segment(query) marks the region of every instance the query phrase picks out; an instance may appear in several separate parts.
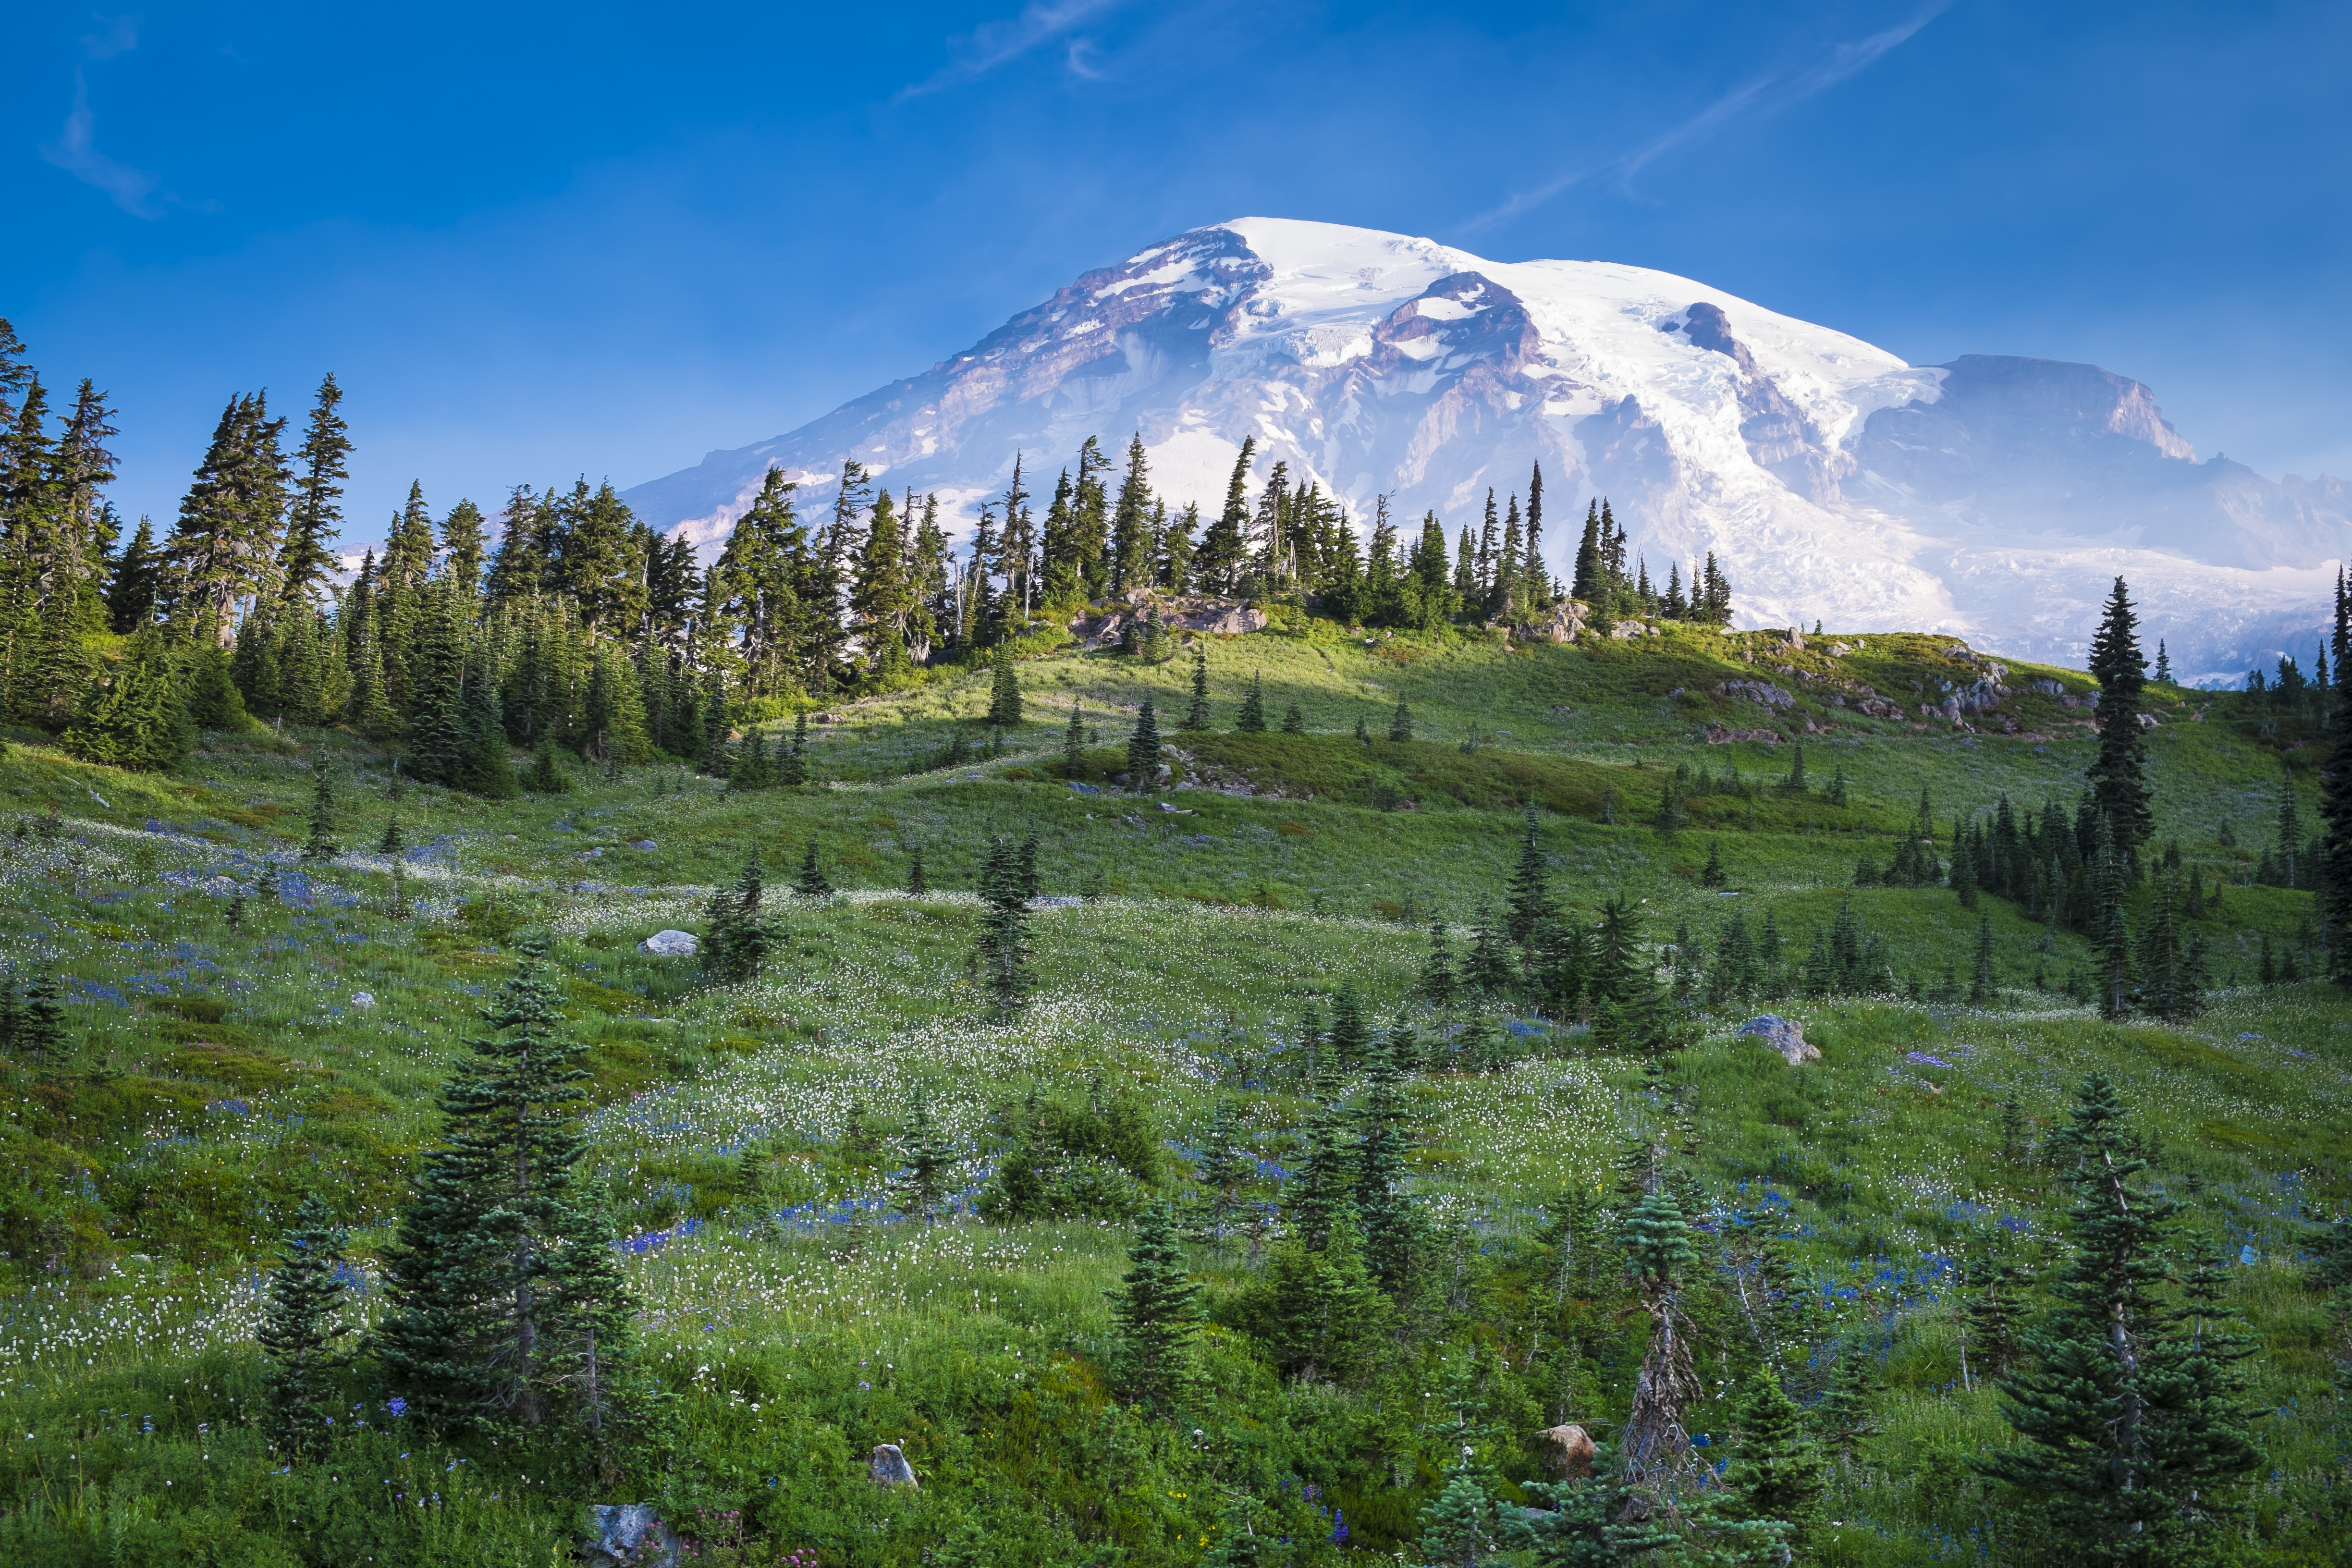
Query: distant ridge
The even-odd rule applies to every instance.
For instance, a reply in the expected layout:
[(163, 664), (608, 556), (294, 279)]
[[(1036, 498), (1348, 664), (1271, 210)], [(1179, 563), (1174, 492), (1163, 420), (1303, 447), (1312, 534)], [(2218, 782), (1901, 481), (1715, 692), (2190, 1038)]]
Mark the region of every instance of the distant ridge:
[[(2020, 656), (2079, 663), (2108, 580), (2123, 574), (2185, 676), (2218, 681), (2290, 651), (2307, 662), (2352, 535), (2352, 499), (2333, 477), (2275, 482), (2223, 458), (2200, 463), (2142, 384), (2087, 364), (1982, 354), (1916, 368), (1869, 344), (1664, 272), (1591, 260), (1496, 263), (1425, 239), (1317, 222), (1246, 218), (1192, 230), (1080, 279), (968, 349), (791, 432), (634, 489), (625, 498), (648, 521), (714, 550), (772, 462), (816, 490), (853, 455), (888, 485), (938, 492), (950, 514), (967, 518), (1009, 478), (1016, 451), (1048, 478), (1090, 434), (1115, 447), (1139, 429), (1163, 495), (1216, 504), (1242, 439), (1343, 499), (1362, 523), (1381, 494), (1407, 520), (1433, 509), (1453, 528), (1475, 519), (1486, 489), (1520, 490), (1539, 460), (1556, 519), (1604, 493), (1656, 572), (1712, 551), (1729, 565), (1744, 624), (1825, 621), (1842, 628), (1946, 631)], [(1549, 538), (1556, 574), (1571, 541)]]

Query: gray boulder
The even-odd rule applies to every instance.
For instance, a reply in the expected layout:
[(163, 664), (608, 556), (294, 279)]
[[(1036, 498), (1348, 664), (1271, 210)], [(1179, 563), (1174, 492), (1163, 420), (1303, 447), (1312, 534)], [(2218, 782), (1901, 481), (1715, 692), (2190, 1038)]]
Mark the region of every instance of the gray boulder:
[(892, 1488), (904, 1487), (916, 1489), (919, 1486), (916, 1476), (898, 1445), (884, 1443), (873, 1448), (869, 1462), (869, 1475), (876, 1485)]
[(1751, 1037), (1777, 1051), (1792, 1067), (1821, 1059), (1820, 1050), (1806, 1040), (1801, 1025), (1796, 1021), (1768, 1014), (1752, 1019), (1739, 1027), (1736, 1034), (1739, 1037)]
[(593, 1505), (592, 1513), (594, 1534), (583, 1548), (581, 1561), (592, 1568), (675, 1568), (681, 1557), (678, 1542), (655, 1513), (651, 1504)]
[(698, 952), (698, 940), (692, 933), (677, 930), (663, 930), (646, 939), (640, 945), (644, 951), (664, 956), (692, 956)]

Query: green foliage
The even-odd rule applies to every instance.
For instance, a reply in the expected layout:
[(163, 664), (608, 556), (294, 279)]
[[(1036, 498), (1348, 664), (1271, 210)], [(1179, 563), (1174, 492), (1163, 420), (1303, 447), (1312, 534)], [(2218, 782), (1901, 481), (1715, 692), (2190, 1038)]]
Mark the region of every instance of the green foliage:
[(1154, 1204), (1143, 1211), (1129, 1256), (1130, 1268), (1111, 1300), (1116, 1346), (1111, 1358), (1116, 1384), (1123, 1397), (1153, 1410), (1167, 1410), (1180, 1402), (1192, 1378), (1192, 1339), (1198, 1321), (1197, 1292), (1190, 1276), (1172, 1214), (1166, 1204)]
[(333, 1435), (327, 1412), (333, 1374), (348, 1362), (336, 1344), (351, 1329), (338, 1321), (344, 1303), (347, 1235), (315, 1194), (306, 1194), (280, 1244), (277, 1268), (270, 1277), (267, 1311), (256, 1336), (268, 1360), (267, 1434), (272, 1446), (293, 1460), (319, 1459)]

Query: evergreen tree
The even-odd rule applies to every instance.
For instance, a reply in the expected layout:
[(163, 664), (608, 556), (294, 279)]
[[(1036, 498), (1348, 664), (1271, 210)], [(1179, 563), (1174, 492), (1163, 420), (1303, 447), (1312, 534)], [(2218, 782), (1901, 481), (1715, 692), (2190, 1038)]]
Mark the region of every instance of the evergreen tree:
[[(1344, 980), (1333, 1004), (1332, 1020), (1328, 1041), (1329, 1051), (1339, 1072), (1356, 1072), (1367, 1059), (1374, 1036), (1364, 1009), (1363, 1001), (1351, 977)], [(1446, 992), (1451, 995), (1450, 971)]]
[(396, 812), (387, 817), (386, 827), (378, 843), (377, 853), (385, 856), (398, 855), (404, 849), (404, 844)]
[(346, 423), (337, 411), (344, 395), (330, 373), (319, 387), (302, 445), (296, 455), (299, 475), (295, 479), (286, 536), (277, 563), (280, 595), (288, 603), (305, 603), (329, 578), (336, 563), (331, 548), (341, 521), (340, 481), (348, 478), (347, 461), (352, 447)]
[(1254, 674), (1252, 682), (1236, 719), (1236, 733), (1263, 733), (1266, 729), (1261, 677)]
[(1422, 1533), (1418, 1556), (1430, 1568), (1504, 1568), (1504, 1552), (1517, 1544), (1528, 1530), (1518, 1510), (1496, 1498), (1488, 1478), (1465, 1449), (1460, 1460), (1451, 1467), (1436, 1497), (1421, 1510)]
[(992, 692), (987, 722), (999, 731), (1017, 729), (1023, 724), (1023, 699), (1010, 644), (1000, 644), (994, 656)]
[(1681, 1302), (1683, 1276), (1699, 1258), (1690, 1226), (1667, 1184), (1660, 1183), (1643, 1194), (1620, 1225), (1620, 1242), (1635, 1293), (1654, 1323), (1650, 1342), (1637, 1380), (1622, 1440), (1629, 1461), (1645, 1470), (1677, 1463), (1691, 1446), (1683, 1416), (1702, 1394), (1694, 1362), (1689, 1329)]
[(1135, 728), (1127, 745), (1127, 760), (1129, 788), (1138, 793), (1149, 793), (1158, 785), (1161, 748), (1153, 701), (1147, 695), (1139, 709)]
[(744, 870), (733, 884), (715, 889), (706, 913), (706, 932), (699, 950), (704, 972), (719, 984), (740, 982), (755, 976), (775, 938), (774, 929), (762, 918), (763, 872), (756, 842)]
[(1002, 1020), (1020, 1011), (1035, 982), (1031, 963), (1032, 931), (1029, 901), (1034, 895), (1032, 870), (1024, 865), (1024, 853), (1006, 837), (992, 838), (982, 873), (980, 893), (984, 908), (975, 957), (994, 1013)]
[(320, 757), (313, 764), (313, 792), (309, 837), (300, 854), (304, 864), (315, 864), (331, 861), (340, 851), (333, 835), (335, 805), (327, 759)]
[(1969, 998), (1971, 1005), (1982, 1005), (1993, 999), (1995, 992), (1994, 952), (1989, 910), (1980, 915), (1980, 924), (1976, 945)]
[(1751, 1374), (1738, 1416), (1740, 1441), (1724, 1483), (1738, 1500), (1738, 1511), (1751, 1521), (1776, 1521), (1789, 1526), (1788, 1542), (1801, 1552), (1817, 1518), (1825, 1484), (1824, 1465), (1804, 1430), (1803, 1414), (1782, 1388), (1773, 1370), (1766, 1364)]
[(1548, 859), (1540, 845), (1540, 824), (1537, 808), (1532, 803), (1526, 809), (1520, 851), (1508, 880), (1507, 930), (1511, 941), (1524, 947), (1530, 943), (1540, 928), (1556, 918), (1557, 910), (1549, 890)]
[(780, 745), (772, 772), (774, 783), (782, 787), (799, 787), (809, 783), (810, 773), (806, 757), (808, 743), (806, 710), (795, 711), (793, 735), (788, 747)]
[(393, 1307), (376, 1334), (376, 1354), (431, 1420), (448, 1426), (492, 1418), (534, 1428), (577, 1406), (579, 1304), (562, 1286), (566, 1253), (609, 1247), (609, 1229), (576, 1189), (573, 1169), (585, 1149), (583, 1046), (563, 1033), (559, 982), (547, 962), (547, 939), (535, 933), (520, 943), (517, 971), (480, 1016), (490, 1027), (443, 1088), (443, 1142), (425, 1155), (415, 1201), (405, 1214), (387, 1269)]
[(2153, 678), (2158, 684), (2171, 685), (2174, 679), (2165, 642), (2160, 637)]
[(1255, 1162), (1241, 1143), (1238, 1106), (1232, 1099), (1220, 1099), (1202, 1144), (1202, 1162), (1196, 1174), (1208, 1220), (1208, 1236), (1213, 1242), (1223, 1243), (1227, 1223), (1239, 1205), (1242, 1189), (1255, 1173)]
[(2118, 1018), (2129, 1010), (2134, 985), (2129, 932), (2123, 903), (2129, 876), (2123, 849), (2113, 824), (2103, 816), (2098, 824), (2097, 858), (2093, 870), (2093, 890), (2095, 924), (2093, 934), (2098, 950), (2097, 1004), (2103, 1017)]
[(817, 839), (814, 832), (809, 838), (794, 889), (796, 896), (819, 900), (830, 899), (836, 891), (824, 873), (820, 861)]
[[(2327, 752), (2320, 772), (2319, 813), (2322, 822), (2315, 870), (2321, 937), (2326, 948), (2329, 977), (2341, 986), (2352, 989), (2352, 595), (2348, 595), (2339, 571), (2333, 642), (2335, 656), (2335, 688), (2323, 697), (2327, 708)], [(2190, 917), (2198, 915), (2193, 882)]]
[(919, 844), (910, 847), (909, 861), (906, 890), (909, 896), (921, 897), (928, 893), (928, 886), (923, 861), (922, 849)]
[(163, 591), (164, 559), (153, 541), (151, 520), (142, 514), (131, 542), (115, 565), (106, 594), (108, 626), (118, 635), (130, 636), (152, 622)]
[(1387, 738), (1393, 742), (1411, 742), (1413, 738), (1412, 721), (1406, 704), (1401, 698), (1393, 713)]
[(1487, 905), (1482, 900), (1477, 906), (1471, 947), (1465, 958), (1461, 976), (1464, 989), (1490, 1000), (1507, 995), (1515, 981), (1503, 931), (1490, 918)]
[(902, 1210), (911, 1215), (928, 1220), (934, 1216), (940, 1202), (947, 1194), (955, 1151), (934, 1123), (926, 1094), (919, 1084), (912, 1094), (907, 1125), (903, 1136), (905, 1164), (899, 1184)]
[[(194, 742), (192, 715), (181, 700), (181, 688), (166, 631), (150, 625), (133, 635), (122, 658), (90, 687), (61, 742), (76, 758), (148, 773), (167, 773), (180, 764)], [(217, 655), (196, 650), (197, 670), (226, 675), (226, 667)], [(240, 721), (243, 707), (224, 699), (219, 704), (228, 719)], [(228, 700), (236, 696), (236, 687), (228, 687)], [(230, 730), (230, 721), (218, 727)]]
[(2002, 1378), (2010, 1373), (2015, 1363), (2027, 1298), (2028, 1278), (2023, 1268), (2005, 1257), (1996, 1254), (1968, 1262), (1958, 1279), (1963, 1384), (1972, 1385), (1980, 1377)]
[(1195, 658), (1192, 673), (1191, 701), (1182, 728), (1190, 731), (1204, 731), (1211, 726), (1208, 701), (1208, 671), (1204, 638), (1195, 642)]
[(1648, 1493), (1625, 1484), (1607, 1446), (1596, 1445), (1591, 1477), (1577, 1480), (1522, 1483), (1522, 1490), (1549, 1508), (1528, 1520), (1536, 1568), (1617, 1568), (1643, 1560), (1646, 1553), (1680, 1545), (1683, 1539), (1654, 1510)]
[(1452, 1005), (1457, 991), (1453, 958), (1444, 923), (1441, 919), (1431, 924), (1431, 948), (1416, 986), (1416, 994), (1434, 1007), (1444, 1009)]
[(1245, 437), (1231, 478), (1223, 508), (1202, 538), (1192, 562), (1193, 575), (1202, 593), (1226, 595), (1237, 592), (1244, 570), (1248, 546), (1247, 532), (1250, 518), (1247, 495), (1250, 468), (1255, 455), (1255, 437)]
[(1703, 888), (1722, 889), (1727, 884), (1727, 874), (1720, 859), (1718, 841), (1711, 839), (1707, 859), (1700, 873), (1699, 883)]
[(1081, 779), (1085, 773), (1084, 753), (1087, 746), (1082, 705), (1074, 700), (1068, 724), (1066, 728), (1064, 755), (1065, 776), (1070, 779)]
[(2099, 752), (2087, 772), (2096, 812), (2112, 826), (2117, 854), (2135, 865), (2137, 851), (2152, 835), (2151, 788), (2147, 780), (2146, 741), (2139, 721), (2146, 665), (2137, 641), (2137, 618), (2123, 578), (2117, 577), (2091, 647), (2090, 670), (2102, 685), (2096, 716)]
[(1348, 1206), (1356, 1164), (1344, 1142), (1345, 1119), (1339, 1106), (1327, 1106), (1315, 1110), (1304, 1131), (1306, 1149), (1299, 1169), (1284, 1190), (1284, 1217), (1290, 1232), (1312, 1252), (1326, 1247)]
[(551, 734), (542, 737), (534, 753), (532, 764), (521, 782), (524, 788), (535, 794), (551, 795), (568, 793), (572, 786), (570, 779), (562, 767), (556, 754), (554, 739)]
[(268, 1413), (265, 1431), (273, 1449), (297, 1462), (322, 1458), (332, 1435), (329, 1411), (334, 1373), (349, 1363), (336, 1344), (351, 1329), (337, 1321), (344, 1302), (345, 1248), (348, 1238), (316, 1194), (305, 1194), (278, 1247), (278, 1266), (269, 1277), (264, 1317), (256, 1334), (267, 1359), (266, 1384)]
[(1838, 1352), (1831, 1375), (1830, 1385), (1821, 1401), (1818, 1418), (1823, 1436), (1834, 1452), (1848, 1462), (1857, 1458), (1862, 1443), (1879, 1433), (1873, 1410), (1880, 1382), (1874, 1359), (1863, 1348), (1849, 1343)]
[(1154, 1411), (1165, 1411), (1178, 1402), (1190, 1380), (1192, 1338), (1199, 1321), (1197, 1291), (1188, 1271), (1176, 1226), (1168, 1205), (1156, 1203), (1144, 1209), (1129, 1255), (1130, 1268), (1118, 1288), (1110, 1292), (1114, 1329), (1113, 1379), (1121, 1397)]
[(1302, 710), (1295, 701), (1287, 707), (1281, 728), (1283, 733), (1297, 735), (1307, 734), (1307, 728)]
[(2074, 1251), (2053, 1282), (2053, 1307), (2044, 1323), (2021, 1337), (2032, 1363), (2003, 1382), (2003, 1413), (2021, 1440), (1977, 1460), (1977, 1468), (2032, 1496), (2053, 1546), (2084, 1562), (2157, 1564), (2210, 1561), (2222, 1543), (2242, 1479), (2262, 1458), (2246, 1430), (2247, 1410), (2228, 1364), (2230, 1336), (2204, 1321), (2216, 1308), (2210, 1289), (2183, 1313), (2164, 1300), (2166, 1240), (2182, 1205), (2145, 1185), (2146, 1163), (2111, 1081), (2095, 1072), (2082, 1085), (2069, 1125), (2053, 1139), (2060, 1155), (2072, 1160), (2074, 1196), (2066, 1216)]
[(7, 980), (13, 1014), (8, 1030), (8, 1047), (20, 1059), (54, 1066), (65, 1059), (67, 1038), (59, 984), (53, 973), (46, 969), (37, 970), (23, 983), (20, 1000), (13, 968)]

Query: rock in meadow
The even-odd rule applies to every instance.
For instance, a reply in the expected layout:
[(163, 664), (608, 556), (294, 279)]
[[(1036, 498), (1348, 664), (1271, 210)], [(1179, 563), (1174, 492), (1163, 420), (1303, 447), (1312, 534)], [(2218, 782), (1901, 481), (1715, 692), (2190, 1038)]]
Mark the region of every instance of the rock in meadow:
[(1562, 1479), (1581, 1479), (1591, 1474), (1596, 1453), (1594, 1441), (1582, 1426), (1572, 1424), (1562, 1424), (1538, 1434), (1550, 1446), (1545, 1452)]
[(680, 1557), (678, 1543), (648, 1503), (594, 1505), (592, 1509), (593, 1534), (582, 1549), (581, 1560), (591, 1568), (676, 1568)]
[(664, 956), (692, 956), (698, 952), (698, 940), (691, 932), (676, 930), (663, 930), (646, 939), (640, 945), (644, 951)]
[(894, 1444), (884, 1443), (873, 1448), (869, 1462), (869, 1475), (876, 1485), (893, 1488), (899, 1487), (919, 1488), (916, 1476), (899, 1447)]
[(1801, 1025), (1796, 1021), (1768, 1014), (1750, 1020), (1735, 1032), (1738, 1037), (1751, 1037), (1779, 1052), (1791, 1067), (1820, 1059), (1820, 1050), (1806, 1040)]

